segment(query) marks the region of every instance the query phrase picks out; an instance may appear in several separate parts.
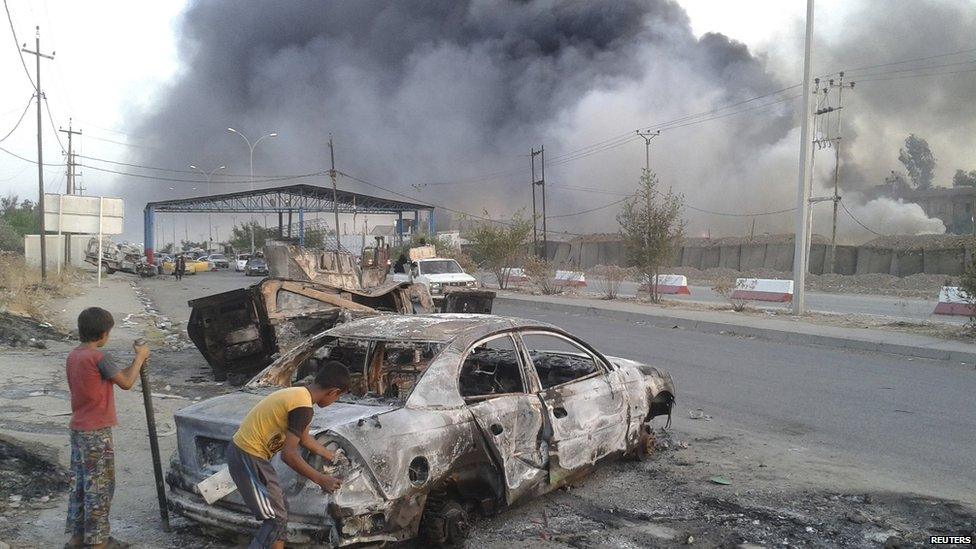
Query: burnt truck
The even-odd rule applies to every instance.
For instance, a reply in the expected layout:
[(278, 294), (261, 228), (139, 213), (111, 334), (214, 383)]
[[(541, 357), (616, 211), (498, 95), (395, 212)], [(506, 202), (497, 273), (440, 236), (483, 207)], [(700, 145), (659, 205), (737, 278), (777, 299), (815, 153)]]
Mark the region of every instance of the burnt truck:
[[(410, 315), (437, 312), (426, 287), (420, 284), (390, 283), (367, 289), (344, 288), (312, 281), (268, 277), (255, 285), (188, 301), (191, 311), (187, 328), (188, 336), (210, 365), (215, 380), (239, 385), (272, 362), (277, 355), (340, 323), (377, 314), (393, 314)], [(456, 292), (440, 308), (451, 312), (490, 313), (494, 294), (486, 291)]]
[(125, 242), (117, 244), (107, 237), (103, 237), (101, 243), (101, 257), (99, 257), (99, 237), (92, 237), (88, 242), (85, 249), (85, 261), (97, 267), (104, 268), (107, 274), (112, 274), (119, 271), (138, 275), (142, 277), (152, 277), (159, 273), (155, 265), (148, 263), (141, 246)]
[(420, 538), (424, 546), (461, 545), (475, 515), (488, 515), (551, 491), (588, 473), (602, 462), (623, 455), (645, 456), (653, 446), (651, 425), (655, 417), (670, 416), (676, 390), (671, 375), (646, 363), (604, 355), (587, 343), (557, 327), (537, 321), (486, 315), (437, 314), (376, 316), (341, 324), (296, 346), (254, 378), (243, 390), (192, 404), (176, 412), (177, 448), (167, 475), (170, 510), (202, 525), (247, 535), (259, 526), (236, 491), (208, 506), (196, 485), (226, 467), (225, 451), (245, 414), (263, 397), (277, 388), (307, 383), (322, 363), (338, 359), (352, 372), (351, 392), (329, 407), (315, 409), (309, 433), (330, 449), (343, 451), (349, 460), (336, 466), (301, 451), (314, 468), (328, 470), (343, 481), (340, 489), (330, 495), (294, 472), (277, 456), (272, 460), (290, 508), (287, 534), (289, 543), (331, 546), (385, 545)]

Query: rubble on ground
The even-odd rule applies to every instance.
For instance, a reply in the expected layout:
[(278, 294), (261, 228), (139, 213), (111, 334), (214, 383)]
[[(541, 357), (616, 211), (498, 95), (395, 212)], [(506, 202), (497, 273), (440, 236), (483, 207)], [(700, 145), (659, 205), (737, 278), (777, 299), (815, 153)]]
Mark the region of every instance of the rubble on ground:
[(50, 324), (38, 321), (32, 318), (20, 316), (5, 312), (0, 312), (0, 346), (9, 347), (32, 347), (42, 349), (46, 348), (45, 340), (55, 340), (62, 341), (67, 339), (66, 335), (61, 333)]

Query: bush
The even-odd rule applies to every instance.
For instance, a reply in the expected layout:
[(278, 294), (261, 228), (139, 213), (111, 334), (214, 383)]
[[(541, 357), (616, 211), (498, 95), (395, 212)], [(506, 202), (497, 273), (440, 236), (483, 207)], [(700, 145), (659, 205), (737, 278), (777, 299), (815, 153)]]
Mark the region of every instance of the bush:
[(4, 219), (0, 219), (0, 251), (8, 251), (24, 253), (24, 238), (8, 223)]
[(601, 290), (603, 297), (608, 300), (615, 300), (618, 296), (621, 283), (629, 278), (631, 273), (628, 269), (614, 265), (603, 265), (593, 268), (593, 274), (601, 280), (596, 284)]
[(539, 258), (535, 256), (530, 256), (524, 262), (523, 269), (527, 278), (534, 285), (545, 295), (551, 295), (559, 293), (561, 289), (555, 278), (556, 267), (550, 262)]
[(731, 304), (733, 311), (740, 312), (745, 309), (746, 303), (744, 300), (736, 299), (731, 298), (735, 288), (735, 278), (722, 277), (717, 279), (712, 287), (713, 290), (727, 300)]

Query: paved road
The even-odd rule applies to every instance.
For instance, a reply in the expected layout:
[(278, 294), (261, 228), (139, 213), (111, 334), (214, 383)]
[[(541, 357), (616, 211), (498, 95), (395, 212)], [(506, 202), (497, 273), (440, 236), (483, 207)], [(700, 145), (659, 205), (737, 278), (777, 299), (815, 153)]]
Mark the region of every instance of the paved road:
[[(760, 437), (776, 439), (776, 444), (804, 447), (825, 460), (840, 459), (903, 481), (907, 485), (928, 493), (975, 501), (970, 487), (976, 484), (976, 406), (972, 406), (972, 395), (976, 393), (976, 373), (972, 366), (879, 354), (782, 343), (654, 327), (608, 319), (539, 310), (529, 305), (500, 305), (495, 313), (546, 320), (581, 336), (607, 354), (646, 361), (670, 370), (676, 381), (680, 397), (675, 422), (687, 422), (688, 410), (701, 408), (718, 420)], [(188, 316), (185, 300), (233, 289), (258, 281), (232, 272), (195, 275), (178, 284), (168, 279), (143, 280), (162, 312), (179, 322)]]
[(851, 460), (916, 485), (928, 485), (938, 493), (960, 493), (960, 483), (971, 487), (976, 481), (976, 410), (971, 399), (976, 387), (976, 373), (971, 366), (878, 354), (802, 346), (632, 324), (627, 322), (538, 310), (529, 305), (496, 307), (496, 314), (528, 317), (551, 322), (585, 338), (604, 352), (660, 365), (673, 373), (680, 397), (676, 422), (687, 418), (687, 411), (699, 407), (718, 418), (728, 419), (750, 433), (783, 435), (791, 444), (810, 447), (826, 456), (841, 453)]

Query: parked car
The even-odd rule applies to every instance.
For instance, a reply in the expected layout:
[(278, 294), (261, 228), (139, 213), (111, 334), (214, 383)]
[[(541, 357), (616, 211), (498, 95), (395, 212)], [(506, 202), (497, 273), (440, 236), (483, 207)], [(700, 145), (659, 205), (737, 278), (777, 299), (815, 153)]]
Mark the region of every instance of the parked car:
[(476, 288), (478, 284), (474, 277), (466, 273), (454, 259), (442, 258), (429, 258), (415, 261), (410, 264), (410, 273), (393, 273), (393, 280), (399, 282), (410, 282), (426, 284), (436, 303), (440, 301), (446, 291), (452, 288)]
[(267, 262), (262, 258), (253, 257), (247, 261), (244, 272), (246, 276), (268, 276), (269, 272)]
[[(342, 449), (350, 462), (329, 467), (343, 485), (331, 496), (290, 469), (277, 456), (273, 461), (289, 504), (288, 542), (345, 545), (397, 543), (420, 537), (426, 545), (461, 544), (472, 514), (489, 514), (556, 489), (608, 459), (625, 454), (644, 455), (653, 444), (650, 425), (656, 416), (670, 416), (675, 390), (671, 375), (649, 365), (604, 355), (580, 339), (555, 326), (531, 320), (481, 315), (440, 314), (434, 315), (372, 317), (341, 324), (311, 338), (287, 352), (250, 382), (244, 391), (215, 397), (183, 408), (176, 413), (177, 447), (168, 475), (171, 510), (203, 525), (246, 534), (258, 525), (236, 492), (208, 506), (194, 486), (225, 466), (225, 450), (244, 416), (265, 394), (313, 375), (324, 361), (340, 360), (352, 371), (351, 392), (329, 407), (316, 408), (309, 432), (330, 449)], [(306, 454), (312, 466), (320, 471), (326, 464)]]
[(228, 259), (222, 254), (216, 253), (210, 255), (207, 259), (212, 265), (214, 267), (218, 269), (228, 269), (230, 265)]
[(251, 254), (247, 253), (237, 254), (235, 261), (235, 271), (240, 272), (244, 272), (247, 261), (251, 258)]

